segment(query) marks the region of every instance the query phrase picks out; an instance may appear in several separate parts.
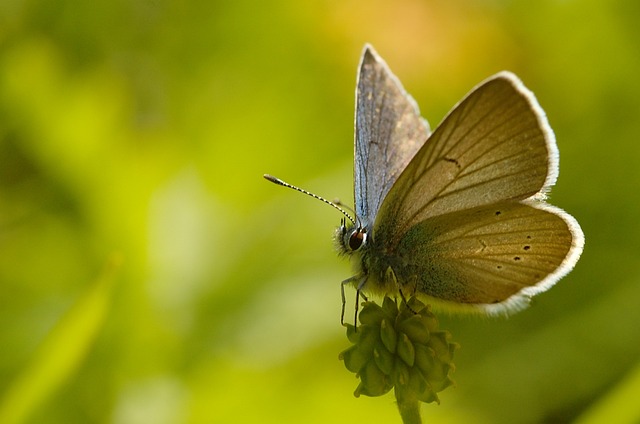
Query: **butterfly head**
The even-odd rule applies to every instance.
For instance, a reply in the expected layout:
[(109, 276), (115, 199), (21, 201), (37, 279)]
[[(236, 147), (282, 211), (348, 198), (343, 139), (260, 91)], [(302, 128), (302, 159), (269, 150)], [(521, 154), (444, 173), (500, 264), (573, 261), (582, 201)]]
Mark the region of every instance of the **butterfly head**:
[(366, 227), (360, 225), (356, 225), (351, 222), (347, 222), (347, 220), (343, 218), (339, 227), (337, 228), (335, 237), (337, 246), (340, 253), (349, 255), (362, 249), (367, 243), (367, 236), (368, 236)]

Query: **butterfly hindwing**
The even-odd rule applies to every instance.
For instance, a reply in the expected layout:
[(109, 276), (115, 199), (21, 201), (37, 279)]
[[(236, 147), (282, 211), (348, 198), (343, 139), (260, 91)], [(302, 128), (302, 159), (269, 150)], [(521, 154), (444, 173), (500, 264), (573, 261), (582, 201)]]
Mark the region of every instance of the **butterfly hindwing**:
[(582, 235), (574, 219), (559, 209), (536, 201), (515, 202), (507, 201), (455, 212), (428, 219), (414, 226), (404, 234), (394, 252), (394, 261), (398, 266), (391, 265), (398, 279), (408, 285), (405, 291), (415, 290), (447, 305), (459, 309), (471, 307), (489, 313), (518, 310), (527, 305), (529, 297), (548, 288), (568, 272), (576, 261), (582, 247)]

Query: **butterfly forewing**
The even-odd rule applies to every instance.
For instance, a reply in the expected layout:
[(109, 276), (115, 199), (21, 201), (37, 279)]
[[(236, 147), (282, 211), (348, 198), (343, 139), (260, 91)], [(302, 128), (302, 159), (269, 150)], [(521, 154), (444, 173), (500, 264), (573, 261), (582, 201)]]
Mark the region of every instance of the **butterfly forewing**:
[(404, 90), (398, 79), (393, 75), (385, 63), (370, 46), (365, 46), (359, 67), (356, 96), (354, 190), (355, 194), (356, 214), (365, 226), (372, 225), (380, 205), (399, 175), (428, 137), (429, 131), (427, 122), (421, 118), (416, 103)]
[(393, 244), (412, 226), (430, 217), (489, 204), (504, 200), (522, 200), (544, 191), (554, 182), (557, 171), (557, 154), (554, 137), (541, 110), (532, 94), (510, 73), (501, 73), (477, 87), (453, 109), (414, 157), (389, 193), (378, 214), (376, 232), (387, 243)]

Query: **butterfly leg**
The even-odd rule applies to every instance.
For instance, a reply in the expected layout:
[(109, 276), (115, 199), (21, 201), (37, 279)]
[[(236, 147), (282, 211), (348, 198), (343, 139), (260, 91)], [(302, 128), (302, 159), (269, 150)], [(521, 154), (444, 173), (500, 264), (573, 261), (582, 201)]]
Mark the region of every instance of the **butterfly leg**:
[[(359, 298), (362, 297), (366, 302), (369, 299), (362, 293), (362, 289), (368, 279), (365, 275), (360, 281), (357, 286), (356, 292), (355, 309), (354, 325), (357, 331), (357, 317), (359, 309)], [(344, 286), (354, 282), (359, 277), (353, 276), (341, 282), (341, 296), (342, 300), (341, 317), (341, 325), (344, 325), (344, 317), (346, 301), (345, 291)]]
[(359, 297), (362, 296), (362, 298), (366, 301), (364, 302), (368, 301), (368, 298), (362, 293), (362, 289), (367, 281), (367, 277), (365, 275), (359, 283), (357, 287), (356, 294), (355, 306), (354, 325), (357, 332), (357, 320), (359, 308)]
[(414, 315), (418, 314), (418, 312), (412, 309), (407, 300), (402, 290), (400, 289), (399, 288), (399, 293), (403, 303)]
[[(386, 271), (386, 279), (388, 280), (392, 280), (394, 284), (397, 288), (400, 296), (403, 303), (412, 313), (417, 314), (417, 312), (412, 309), (408, 304), (407, 300), (397, 279), (395, 273), (391, 267), (388, 267)], [(415, 290), (414, 288), (414, 292), (415, 294)]]
[[(341, 315), (341, 325), (344, 325), (344, 317), (346, 301), (345, 290), (345, 285), (349, 284), (356, 280), (356, 276), (353, 276), (341, 282), (341, 296), (342, 300)], [(357, 299), (356, 301), (356, 306), (357, 304)]]

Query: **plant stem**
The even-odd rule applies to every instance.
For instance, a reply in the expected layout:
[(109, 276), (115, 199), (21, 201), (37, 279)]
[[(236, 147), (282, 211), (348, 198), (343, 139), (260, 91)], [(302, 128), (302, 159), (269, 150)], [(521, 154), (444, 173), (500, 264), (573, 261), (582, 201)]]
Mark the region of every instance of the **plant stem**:
[(398, 396), (396, 397), (399, 411), (402, 418), (404, 424), (422, 424), (420, 412), (420, 401), (416, 398), (412, 396), (406, 396), (406, 392), (404, 395)]

